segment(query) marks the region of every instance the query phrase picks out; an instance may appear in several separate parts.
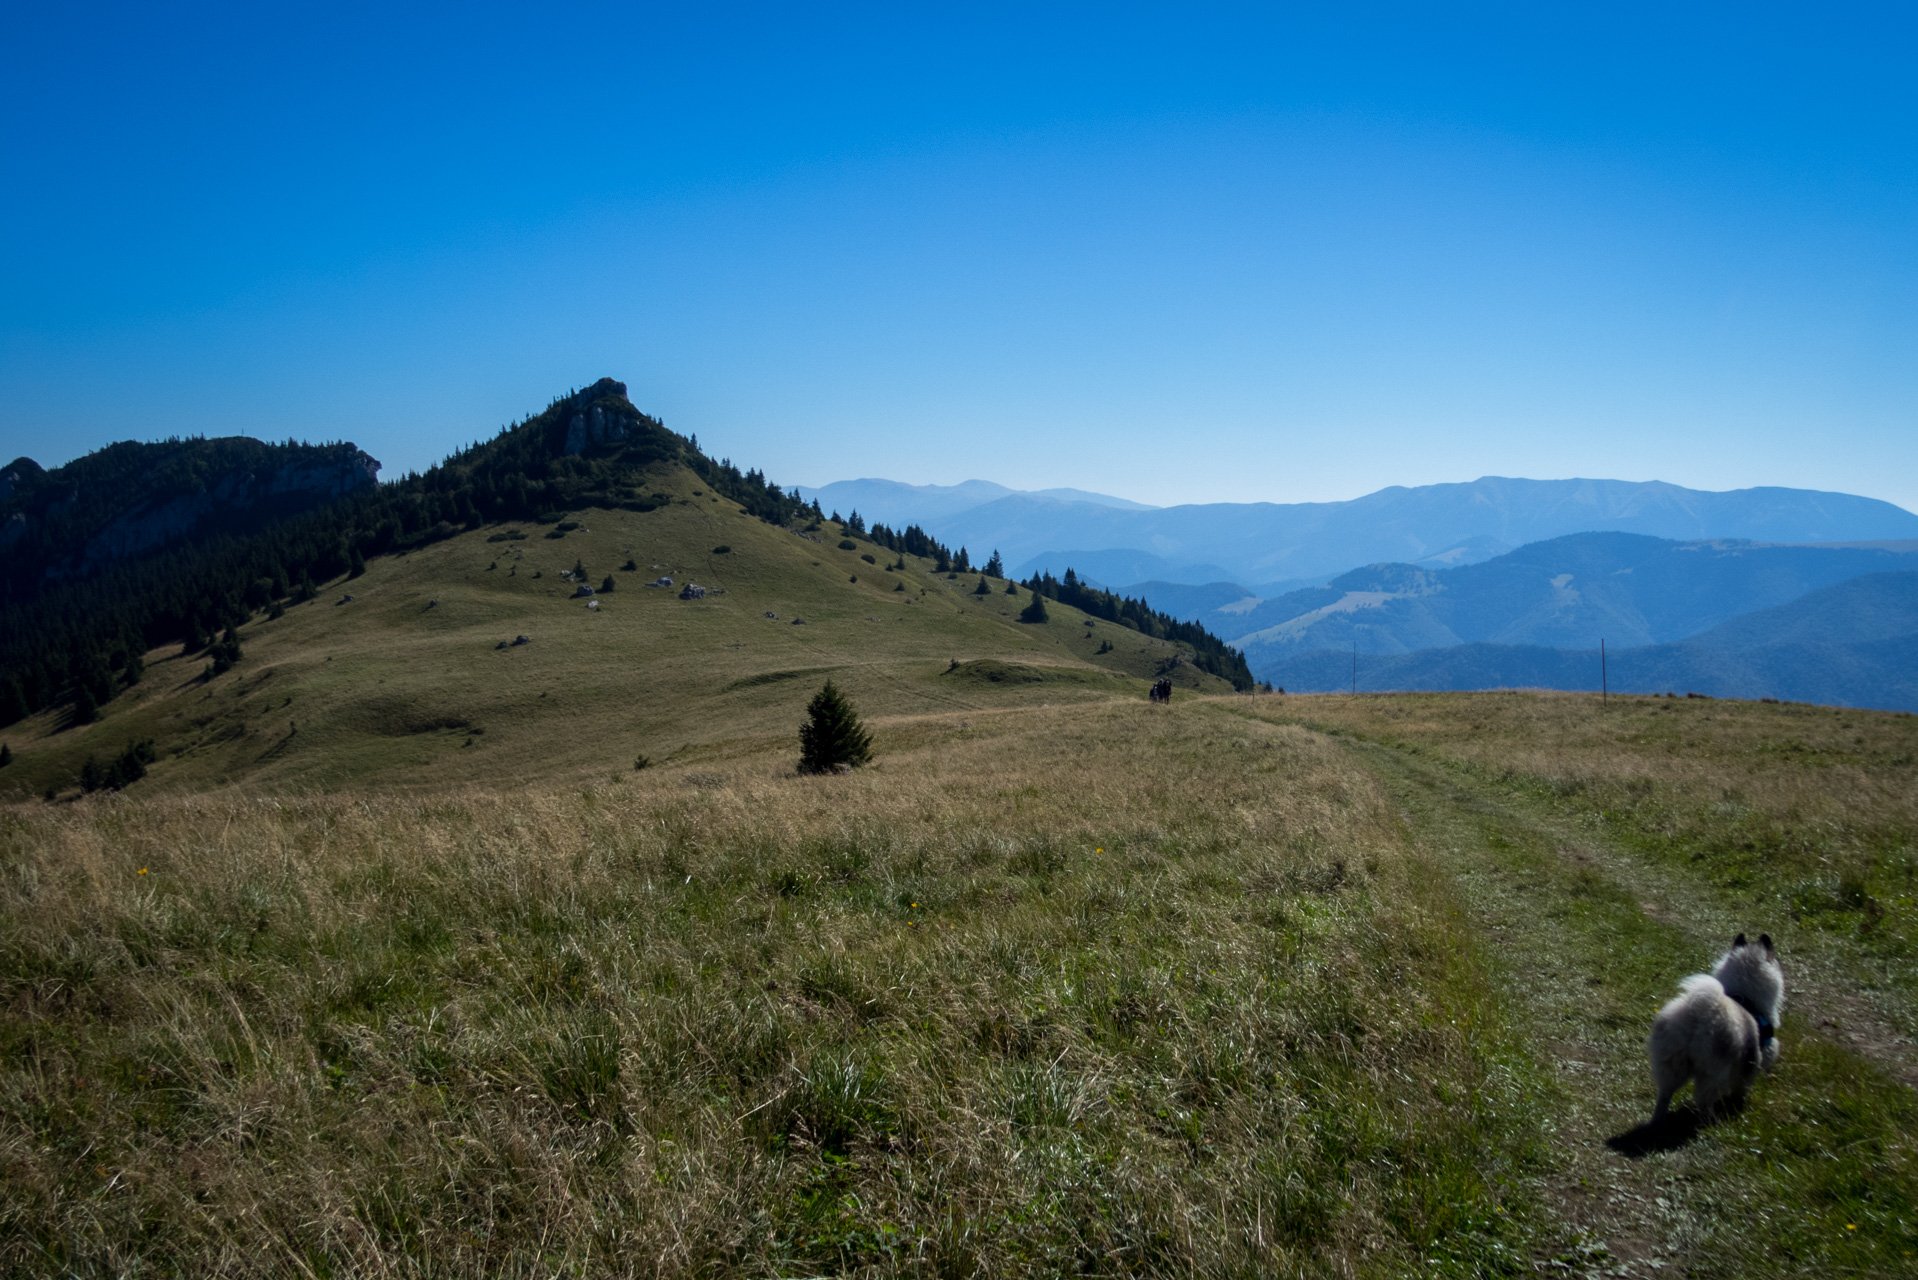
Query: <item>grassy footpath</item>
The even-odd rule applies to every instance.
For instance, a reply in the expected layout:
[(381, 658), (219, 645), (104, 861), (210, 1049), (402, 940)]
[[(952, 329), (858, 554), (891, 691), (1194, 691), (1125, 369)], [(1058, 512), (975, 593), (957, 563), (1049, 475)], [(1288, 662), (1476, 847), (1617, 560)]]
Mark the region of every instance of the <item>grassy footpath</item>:
[(926, 718), (892, 729), (880, 766), (845, 778), (796, 779), (785, 740), (720, 767), (661, 769), (572, 790), (364, 800), (102, 798), (0, 811), (0, 1269), (16, 1273), (232, 1275), (1401, 1274), (1530, 1274), (1533, 1259), (1570, 1255), (1541, 1196), (1549, 1100), (1450, 888), (1414, 848), (1371, 767), (1322, 736), (1193, 704), (1168, 713), (1117, 703)]
[(1311, 699), (1311, 723), (1436, 756), (1469, 772), (1475, 781), (1535, 810), (1555, 812), (1652, 865), (1676, 874), (1774, 926), (1853, 964), (1852, 979), (1895, 992), (1897, 1005), (1918, 1003), (1918, 716), (1824, 707), (1636, 697), (1614, 699), (1606, 709), (1587, 695), (1495, 693)]
[[(1487, 728), (1512, 700), (1497, 696), (1453, 700), (1451, 725), (1425, 700), (1310, 708), (1315, 722), (1366, 736), (1354, 748), (1387, 782), (1424, 848), (1455, 875), (1473, 927), (1487, 936), (1534, 1052), (1556, 1075), (1549, 1201), (1589, 1236), (1588, 1264), (1642, 1275), (1672, 1264), (1694, 1275), (1840, 1274), (1903, 1275), (1918, 1271), (1917, 1104), (1898, 1076), (1905, 1064), (1896, 1044), (1861, 1053), (1818, 1010), (1835, 992), (1819, 988), (1787, 1003), (1782, 1066), (1759, 1086), (1750, 1109), (1727, 1124), (1647, 1138), (1631, 1132), (1649, 1111), (1651, 1095), (1642, 1046), (1651, 1015), (1683, 974), (1707, 967), (1736, 930), (1767, 928), (1785, 935), (1788, 974), (1796, 939), (1827, 960), (1826, 981), (1880, 970), (1869, 959), (1846, 968), (1842, 942), (1818, 912), (1775, 923), (1776, 891), (1711, 857), (1713, 824), (1744, 818), (1716, 810), (1731, 770), (1774, 770), (1747, 750), (1754, 727), (1723, 706), (1721, 736), (1650, 787), (1619, 787), (1659, 813), (1661, 830), (1623, 820), (1594, 803), (1592, 773), (1632, 776), (1626, 753), (1579, 742), (1578, 724), (1552, 726), (1585, 712), (1555, 700), (1508, 710), (1503, 742)], [(1868, 772), (1853, 779), (1850, 830), (1895, 828), (1897, 805), (1871, 805), (1894, 791)], [(1806, 779), (1772, 778), (1787, 794), (1813, 791)], [(1827, 775), (1825, 818), (1845, 801)], [(1763, 803), (1777, 799), (1748, 776), (1739, 780)], [(1532, 762), (1536, 772), (1487, 766), (1500, 759)], [(1510, 722), (1522, 717), (1535, 741), (1521, 745)], [(1693, 812), (1701, 792), (1713, 796), (1704, 813)], [(1408, 720), (1426, 728), (1425, 736), (1407, 734)], [(1442, 724), (1452, 741), (1432, 741)]]

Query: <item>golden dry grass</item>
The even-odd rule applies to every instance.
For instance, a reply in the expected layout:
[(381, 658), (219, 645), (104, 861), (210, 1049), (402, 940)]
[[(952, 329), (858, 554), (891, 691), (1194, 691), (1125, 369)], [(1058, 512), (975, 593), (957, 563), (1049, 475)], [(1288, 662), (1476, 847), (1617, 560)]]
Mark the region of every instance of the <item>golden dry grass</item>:
[(1837, 937), (1879, 960), (1890, 980), (1918, 995), (1918, 716), (1806, 705), (1641, 697), (1613, 698), (1607, 708), (1589, 695), (1544, 692), (1289, 698), (1287, 714), (1320, 726), (1432, 754), (1467, 768), (1475, 778), (1524, 792), (1613, 833), (1641, 852), (1731, 893), (1750, 906), (1753, 919), (1792, 921)]
[(825, 780), (792, 777), (790, 748), (562, 788), (401, 798), (96, 798), (70, 806), (19, 805), (0, 816), (1, 1161), (7, 1186), (0, 1265), (24, 1273), (266, 1275), (1277, 1273), (1479, 1273), (1516, 1267), (1544, 1230), (1527, 1178), (1540, 1157), (1527, 1069), (1439, 880), (1414, 857), (1374, 776), (1323, 737), (1193, 704), (1168, 711), (1114, 703), (904, 719), (881, 726), (879, 767)]

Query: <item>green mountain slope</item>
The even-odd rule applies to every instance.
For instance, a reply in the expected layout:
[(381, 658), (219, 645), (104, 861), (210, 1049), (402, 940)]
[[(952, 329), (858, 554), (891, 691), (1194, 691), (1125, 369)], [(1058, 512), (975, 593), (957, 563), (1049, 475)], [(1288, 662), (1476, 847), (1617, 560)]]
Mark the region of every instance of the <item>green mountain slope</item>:
[[(936, 557), (895, 553), (834, 528), (766, 523), (680, 457), (655, 457), (638, 468), (560, 454), (601, 505), (546, 514), (557, 520), (485, 523), (368, 559), (363, 575), (328, 579), (313, 599), (242, 622), (236, 633), (244, 654), (232, 669), (211, 677), (208, 656), (175, 643), (148, 652), (144, 679), (103, 706), (99, 722), (82, 725), (60, 704), (0, 732), (16, 758), (0, 775), (0, 794), (70, 793), (88, 756), (105, 760), (150, 737), (157, 757), (142, 789), (200, 789), (234, 783), (323, 788), (473, 783), (493, 786), (595, 770), (629, 771), (641, 753), (655, 761), (718, 758), (795, 734), (804, 703), (829, 674), (875, 722), (885, 751), (887, 717), (1133, 694), (1163, 672), (1188, 691), (1230, 692), (1231, 685), (1192, 666), (1190, 649), (1050, 601), (1047, 623), (1018, 621), (1031, 593), (995, 579), (978, 595), (979, 575), (935, 573)], [(740, 474), (698, 458), (716, 480)], [(705, 598), (681, 599), (688, 582), (707, 588)], [(669, 575), (673, 588), (642, 586)]]

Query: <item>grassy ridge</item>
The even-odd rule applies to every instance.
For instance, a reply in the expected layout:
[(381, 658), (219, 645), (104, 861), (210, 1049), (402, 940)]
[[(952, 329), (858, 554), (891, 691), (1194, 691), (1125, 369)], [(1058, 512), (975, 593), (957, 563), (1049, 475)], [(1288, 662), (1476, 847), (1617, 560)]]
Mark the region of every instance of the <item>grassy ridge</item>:
[[(0, 734), (18, 756), (0, 775), (0, 794), (26, 798), (54, 787), (70, 797), (86, 756), (111, 757), (141, 738), (155, 738), (161, 757), (141, 789), (195, 791), (231, 784), (327, 789), (501, 785), (629, 767), (639, 753), (657, 760), (721, 757), (789, 736), (818, 680), (777, 680), (781, 672), (829, 674), (875, 717), (1008, 705), (1026, 696), (1007, 683), (949, 672), (953, 662), (1009, 662), (1055, 674), (1040, 700), (1085, 698), (1142, 688), (1181, 648), (1059, 606), (1044, 625), (1017, 622), (1024, 596), (972, 594), (977, 576), (939, 576), (925, 559), (875, 555), (869, 543), (847, 550), (762, 523), (677, 465), (655, 471), (653, 487), (672, 500), (649, 512), (595, 509), (573, 514), (571, 531), (536, 524), (493, 526), (370, 563), (364, 576), (330, 583), (318, 599), (242, 629), (245, 657), (233, 671), (204, 682), (205, 660), (165, 649), (149, 655), (147, 679), (109, 705), (101, 723), (71, 728), (61, 712), (45, 712)], [(596, 590), (610, 574), (617, 587), (590, 610), (565, 574), (578, 563)], [(1226, 682), (1181, 664), (1172, 676), (1187, 692), (1227, 690)], [(692, 580), (715, 592), (702, 600), (679, 600), (677, 589)], [(677, 580), (672, 591), (640, 585), (665, 573)], [(495, 646), (524, 633), (533, 643), (501, 650)]]
[(795, 779), (786, 748), (556, 790), (387, 799), (137, 800), (16, 808), (3, 817), (1, 1159), (9, 1189), (0, 1258), (15, 1270), (217, 1273), (752, 1274), (978, 1272), (1488, 1274), (1554, 1250), (1529, 1180), (1540, 1159), (1535, 1086), (1442, 881), (1416, 859), (1372, 774), (1323, 738), (1194, 706), (1170, 713), (1109, 703), (917, 718), (882, 730), (882, 765), (847, 778)]

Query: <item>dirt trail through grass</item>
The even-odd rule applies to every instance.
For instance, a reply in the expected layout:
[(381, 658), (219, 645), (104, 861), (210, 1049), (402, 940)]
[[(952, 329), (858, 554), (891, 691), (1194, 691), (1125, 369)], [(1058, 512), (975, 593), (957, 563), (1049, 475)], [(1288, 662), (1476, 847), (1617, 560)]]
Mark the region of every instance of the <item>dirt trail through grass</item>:
[[(1558, 1260), (1567, 1269), (1618, 1275), (1686, 1274), (1912, 1274), (1918, 1237), (1911, 1123), (1918, 1118), (1910, 1090), (1894, 1080), (1910, 1063), (1882, 1018), (1865, 1046), (1885, 1058), (1882, 1069), (1817, 1024), (1834, 1020), (1832, 992), (1850, 968), (1830, 946), (1815, 957), (1787, 957), (1794, 974), (1780, 1069), (1762, 1082), (1745, 1114), (1700, 1130), (1690, 1120), (1656, 1136), (1634, 1129), (1649, 1113), (1652, 1097), (1642, 1044), (1654, 1010), (1683, 975), (1706, 967), (1739, 928), (1757, 928), (1675, 873), (1651, 869), (1589, 831), (1536, 811), (1458, 769), (1403, 750), (1359, 742), (1353, 750), (1386, 780), (1420, 849), (1454, 880), (1472, 928), (1501, 965), (1509, 1003), (1559, 1097), (1548, 1127), (1556, 1159), (1546, 1191), (1569, 1225), (1587, 1238), (1583, 1257)], [(1855, 1004), (1836, 1020), (1862, 1016)]]

